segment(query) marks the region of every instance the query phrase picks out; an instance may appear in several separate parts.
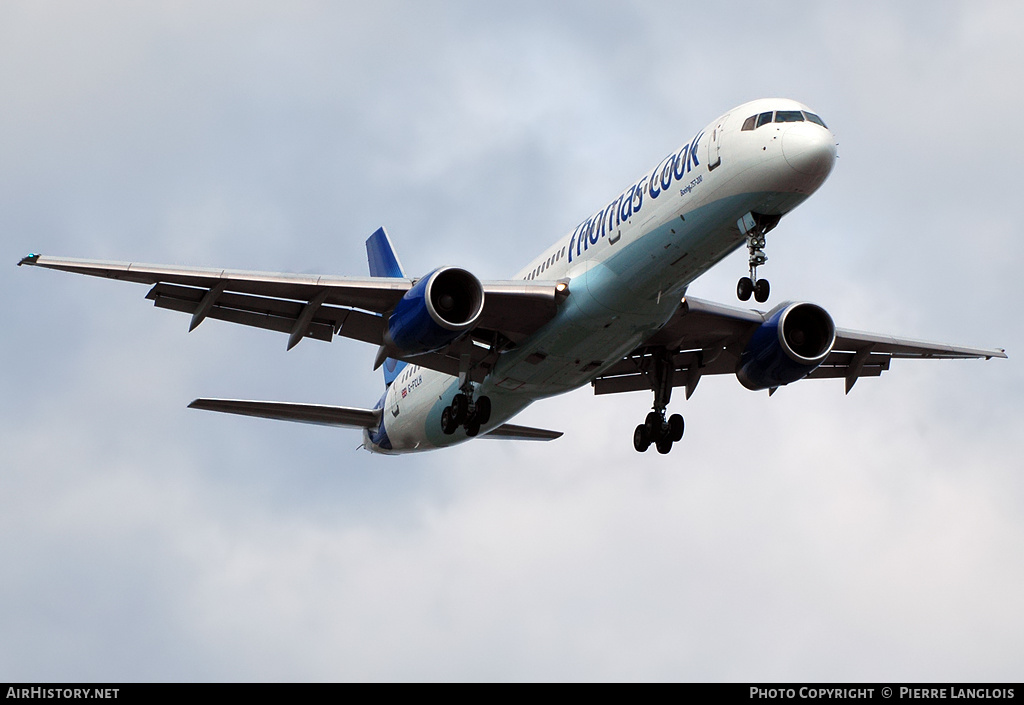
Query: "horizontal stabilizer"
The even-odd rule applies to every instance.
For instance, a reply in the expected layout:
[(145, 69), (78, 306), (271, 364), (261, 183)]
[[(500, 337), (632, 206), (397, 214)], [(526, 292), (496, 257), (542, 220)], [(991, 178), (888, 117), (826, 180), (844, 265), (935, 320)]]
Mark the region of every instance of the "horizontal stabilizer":
[(371, 428), (377, 427), (380, 421), (380, 410), (311, 404), (199, 398), (189, 404), (189, 408), (264, 418), (336, 427)]
[(510, 440), (538, 440), (545, 441), (554, 440), (562, 436), (563, 432), (511, 424), (502, 424), (489, 432), (482, 438), (492, 438)]

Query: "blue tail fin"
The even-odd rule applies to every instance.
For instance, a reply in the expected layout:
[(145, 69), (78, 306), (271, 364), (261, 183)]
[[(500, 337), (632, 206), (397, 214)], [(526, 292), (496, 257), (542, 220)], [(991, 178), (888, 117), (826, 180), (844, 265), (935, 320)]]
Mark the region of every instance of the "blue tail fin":
[[(376, 277), (405, 278), (405, 274), (386, 231), (381, 226), (366, 241), (366, 245), (370, 275)], [(391, 385), (408, 363), (390, 358), (386, 358), (382, 366), (386, 387)]]
[(405, 273), (398, 259), (391, 242), (385, 230), (381, 226), (366, 241), (366, 245), (370, 275), (376, 277), (386, 277), (405, 278)]
[(393, 381), (398, 377), (400, 373), (404, 370), (408, 363), (390, 358), (385, 358), (382, 368), (386, 386), (390, 386)]

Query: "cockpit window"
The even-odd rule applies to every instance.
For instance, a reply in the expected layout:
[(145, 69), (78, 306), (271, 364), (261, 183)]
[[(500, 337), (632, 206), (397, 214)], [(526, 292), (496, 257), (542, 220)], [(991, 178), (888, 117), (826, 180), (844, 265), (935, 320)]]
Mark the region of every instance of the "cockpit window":
[(801, 111), (797, 110), (791, 111), (778, 111), (775, 116), (775, 123), (792, 122), (800, 122), (804, 121), (804, 117)]
[(756, 127), (759, 127), (772, 121), (772, 117), (773, 113), (770, 111), (759, 114), (757, 117)]
[(827, 126), (819, 116), (815, 114), (808, 112), (804, 111), (803, 113), (807, 120), (828, 129)]
[(755, 121), (757, 116), (751, 116), (745, 120), (742, 126), (741, 131), (747, 131), (755, 129)]

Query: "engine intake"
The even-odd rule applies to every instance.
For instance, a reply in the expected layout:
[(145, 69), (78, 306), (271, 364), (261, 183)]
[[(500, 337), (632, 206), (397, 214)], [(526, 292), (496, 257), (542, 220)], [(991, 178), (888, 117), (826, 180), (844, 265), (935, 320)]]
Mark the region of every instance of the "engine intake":
[(759, 390), (781, 386), (802, 379), (819, 366), (831, 351), (835, 341), (835, 325), (829, 314), (822, 307), (808, 303), (791, 303), (781, 308), (759, 327), (754, 333), (741, 356), (736, 374), (740, 382), (748, 389)]
[(395, 307), (388, 320), (385, 342), (388, 346), (407, 354), (414, 354), (428, 352), (443, 348), (475, 325), (481, 314), (484, 303), (484, 292), (479, 280), (469, 272), (460, 268), (447, 267), (438, 269), (419, 280), (403, 297)]

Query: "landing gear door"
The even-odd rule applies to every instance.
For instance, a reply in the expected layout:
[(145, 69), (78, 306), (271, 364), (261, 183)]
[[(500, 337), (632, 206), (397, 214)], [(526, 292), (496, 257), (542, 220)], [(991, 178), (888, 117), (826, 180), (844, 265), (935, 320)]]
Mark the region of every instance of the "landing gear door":
[(707, 161), (709, 171), (713, 170), (721, 164), (720, 147), (723, 128), (730, 114), (726, 114), (716, 122), (708, 142), (708, 150)]

